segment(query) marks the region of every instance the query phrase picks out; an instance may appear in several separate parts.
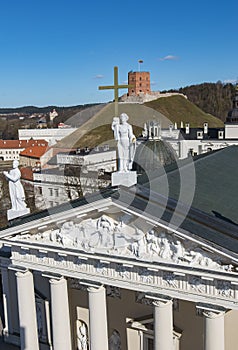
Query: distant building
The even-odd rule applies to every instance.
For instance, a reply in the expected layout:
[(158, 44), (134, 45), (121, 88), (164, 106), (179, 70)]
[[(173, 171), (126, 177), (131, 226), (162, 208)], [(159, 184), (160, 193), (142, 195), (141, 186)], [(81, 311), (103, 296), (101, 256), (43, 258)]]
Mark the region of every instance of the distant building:
[(168, 129), (162, 129), (160, 126), (159, 121), (152, 121), (148, 123), (145, 123), (144, 129), (142, 133), (143, 135), (142, 139), (138, 140), (139, 142), (147, 139), (152, 140), (156, 139), (165, 141), (173, 147), (179, 159), (187, 158), (190, 155), (194, 156), (203, 154), (211, 151), (215, 151), (229, 146), (238, 145), (238, 87), (237, 87), (235, 96), (233, 100), (233, 107), (231, 111), (229, 111), (224, 127), (216, 128), (209, 128), (209, 125), (206, 121), (201, 128), (191, 128), (189, 123), (185, 123), (181, 122), (180, 128), (177, 127), (177, 123), (169, 125)]
[(20, 153), (20, 159), (19, 161), (21, 166), (28, 167), (36, 168), (40, 168), (44, 166), (47, 161), (47, 158), (44, 157), (48, 147), (47, 145), (43, 146), (39, 145), (41, 146), (35, 146), (26, 148), (25, 150)]
[(133, 85), (135, 86), (128, 89), (128, 94), (129, 96), (134, 95), (138, 95), (142, 93), (146, 94), (150, 94), (151, 93), (150, 82), (150, 73), (148, 72), (134, 72), (132, 71), (128, 73), (128, 83), (129, 85)]
[(44, 139), (51, 145), (55, 144), (63, 138), (69, 135), (74, 132), (77, 128), (73, 128), (69, 127), (71, 128), (45, 128), (39, 129), (41, 128), (33, 129), (19, 129), (18, 131), (19, 139), (21, 140), (38, 139)]
[(76, 165), (83, 166), (89, 171), (95, 171), (102, 170), (107, 172), (111, 172), (115, 171), (117, 166), (116, 163), (116, 150), (111, 148), (107, 144), (102, 147), (97, 147), (93, 149), (86, 148), (82, 149), (77, 149), (76, 151), (72, 151), (68, 153), (58, 153), (56, 157), (57, 157), (57, 165), (61, 166), (66, 164), (71, 165)]
[(33, 173), (33, 181), (35, 196), (35, 204), (38, 209), (43, 209), (52, 207), (69, 201), (70, 200), (78, 198), (83, 195), (87, 195), (109, 186), (111, 182), (111, 178), (110, 174), (106, 173), (99, 174), (97, 171), (88, 171), (84, 172), (80, 167), (68, 167), (62, 170), (58, 169), (49, 169)]
[(5, 161), (16, 160), (14, 159), (19, 160), (20, 153), (26, 149), (26, 148), (31, 147), (39, 146), (46, 147), (48, 146), (48, 142), (44, 139), (40, 139), (36, 140), (29, 139), (27, 140), (0, 140), (0, 160)]

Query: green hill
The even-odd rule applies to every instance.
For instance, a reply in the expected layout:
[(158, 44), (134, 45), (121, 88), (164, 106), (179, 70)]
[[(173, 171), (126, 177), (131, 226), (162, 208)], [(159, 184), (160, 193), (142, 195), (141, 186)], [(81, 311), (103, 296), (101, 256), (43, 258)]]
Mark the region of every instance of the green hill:
[(232, 107), (232, 100), (235, 94), (235, 90), (236, 88), (234, 84), (229, 83), (225, 84), (220, 81), (216, 83), (210, 83), (208, 82), (200, 84), (193, 85), (182, 88), (178, 90), (170, 90), (175, 91), (185, 94), (189, 100), (203, 110), (204, 112), (209, 113), (217, 117), (223, 121), (225, 121), (228, 112)]
[[(181, 121), (185, 122), (189, 122), (191, 127), (202, 127), (204, 122), (208, 122), (210, 127), (222, 127), (223, 125), (222, 121), (217, 118), (205, 113), (185, 98), (179, 95), (170, 97), (162, 98), (143, 104), (145, 105), (129, 103), (119, 103), (119, 114), (123, 112), (127, 113), (129, 116), (129, 122), (133, 125), (133, 129), (136, 136), (140, 136), (145, 122), (152, 120), (156, 120), (160, 121), (162, 128), (167, 128), (172, 123), (177, 122), (179, 126)], [(60, 141), (57, 146), (62, 148), (69, 147), (71, 148), (92, 147), (105, 143), (112, 145), (115, 145), (111, 128), (111, 124), (114, 113), (114, 103), (109, 103), (97, 113), (80, 126), (74, 133)], [(69, 118), (66, 123), (71, 125), (71, 118)]]
[(173, 122), (177, 122), (179, 127), (181, 121), (185, 122), (189, 122), (191, 127), (202, 127), (204, 122), (208, 122), (210, 127), (223, 127), (223, 122), (219, 119), (215, 117), (210, 114), (206, 113), (187, 99), (179, 95), (175, 95), (170, 97), (165, 97), (149, 102), (145, 103), (145, 106), (152, 108), (158, 111), (163, 114)]

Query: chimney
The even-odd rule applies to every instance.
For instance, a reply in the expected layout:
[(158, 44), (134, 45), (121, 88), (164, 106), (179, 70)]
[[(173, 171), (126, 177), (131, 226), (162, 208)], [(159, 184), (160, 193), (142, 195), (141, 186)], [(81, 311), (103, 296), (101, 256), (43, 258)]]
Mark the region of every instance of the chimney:
[(208, 124), (206, 121), (204, 124), (204, 134), (208, 134)]
[(185, 123), (185, 133), (188, 134), (190, 133), (190, 128), (189, 123)]
[(180, 128), (183, 129), (184, 128), (183, 121), (181, 121)]
[(177, 122), (175, 122), (174, 125), (174, 129), (177, 130)]

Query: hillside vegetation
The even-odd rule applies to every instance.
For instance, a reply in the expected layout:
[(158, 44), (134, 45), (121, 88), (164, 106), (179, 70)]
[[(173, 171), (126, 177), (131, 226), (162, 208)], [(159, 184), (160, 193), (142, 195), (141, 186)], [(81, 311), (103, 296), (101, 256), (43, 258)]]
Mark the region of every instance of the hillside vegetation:
[(224, 124), (217, 118), (210, 114), (206, 113), (191, 102), (183, 97), (179, 95), (175, 96), (160, 98), (156, 100), (145, 103), (145, 106), (152, 108), (157, 111), (158, 111), (164, 115), (173, 122), (177, 122), (179, 127), (181, 121), (185, 122), (189, 122), (191, 127), (202, 127), (204, 122), (208, 122), (210, 127), (220, 127)]
[[(172, 123), (177, 122), (179, 127), (181, 121), (190, 123), (191, 127), (202, 127), (204, 122), (208, 122), (210, 127), (222, 127), (223, 125), (222, 121), (215, 117), (205, 113), (185, 98), (181, 96), (173, 96), (171, 97), (161, 98), (143, 105), (139, 104), (125, 103), (119, 103), (119, 114), (123, 112), (127, 113), (129, 116), (129, 123), (133, 125), (134, 134), (138, 137), (141, 133), (145, 122), (153, 120), (158, 120), (161, 124), (162, 128), (167, 128)], [(108, 104), (86, 122), (79, 127), (74, 133), (60, 141), (57, 145), (59, 147), (79, 148), (87, 146), (88, 147), (94, 147), (104, 143), (108, 143), (111, 145), (115, 145), (113, 138), (113, 133), (111, 129), (111, 124), (114, 113), (114, 103)], [(70, 118), (67, 122), (70, 123)]]
[[(231, 84), (224, 84), (219, 81), (216, 83), (205, 83), (184, 87), (176, 91), (186, 95), (190, 101), (203, 110), (204, 112), (209, 113), (217, 117), (223, 121), (225, 121), (228, 112), (232, 107), (232, 100), (235, 94), (235, 85)], [(174, 89), (170, 91), (175, 91)]]

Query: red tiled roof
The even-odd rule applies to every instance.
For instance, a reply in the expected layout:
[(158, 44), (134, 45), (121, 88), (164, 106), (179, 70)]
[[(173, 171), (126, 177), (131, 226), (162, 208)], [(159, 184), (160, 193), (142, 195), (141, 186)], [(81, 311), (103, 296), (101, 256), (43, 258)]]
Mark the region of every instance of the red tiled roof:
[(24, 156), (32, 158), (39, 158), (47, 151), (48, 147), (49, 146), (34, 146), (32, 147), (28, 147), (24, 150), (21, 153), (20, 151), (20, 156)]
[(42, 139), (38, 140), (34, 140), (30, 139), (32, 140), (0, 140), (0, 149), (6, 149), (4, 148), (11, 149), (18, 149), (36, 146), (48, 146), (48, 142), (47, 141)]

